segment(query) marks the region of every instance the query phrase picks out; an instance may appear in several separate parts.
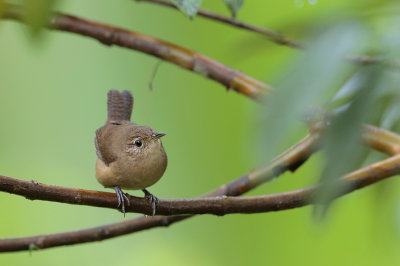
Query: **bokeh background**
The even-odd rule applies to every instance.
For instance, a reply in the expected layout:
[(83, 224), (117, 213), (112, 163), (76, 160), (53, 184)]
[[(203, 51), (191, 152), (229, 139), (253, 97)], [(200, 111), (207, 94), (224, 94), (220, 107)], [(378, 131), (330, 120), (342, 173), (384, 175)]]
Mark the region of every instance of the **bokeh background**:
[[(162, 139), (170, 161), (164, 177), (149, 190), (159, 198), (176, 198), (195, 197), (232, 180), (267, 162), (262, 153), (269, 147), (261, 144), (264, 127), (259, 124), (259, 113), (264, 110), (252, 101), (232, 91), (228, 92), (221, 85), (168, 63), (161, 64), (150, 92), (148, 85), (157, 59), (141, 53), (117, 47), (107, 47), (94, 40), (71, 34), (46, 30), (36, 39), (22, 23), (0, 21), (0, 169), (2, 175), (49, 184), (105, 191), (96, 181), (94, 175), (95, 152), (93, 140), (95, 130), (106, 121), (106, 92), (112, 88), (131, 91), (135, 98), (133, 121), (150, 126), (169, 135)], [(0, 254), (0, 265), (287, 265), (397, 265), (400, 261), (398, 180), (393, 178), (344, 197), (334, 202), (323, 220), (315, 221), (310, 207), (274, 213), (218, 216), (203, 215), (165, 228), (157, 228), (100, 242), (29, 252)], [(261, 36), (197, 17), (191, 20), (175, 10), (127, 0), (70, 0), (58, 2), (54, 9), (141, 32), (190, 48), (259, 79), (274, 85), (298, 51), (273, 44)], [(80, 229), (124, 220), (120, 212), (113, 210), (31, 200), (0, 192), (0, 238), (17, 237)], [(345, 14), (351, 17), (369, 17), (364, 8), (379, 7), (380, 1), (281, 1), (247, 0), (238, 15), (239, 19), (253, 24), (281, 30), (294, 38), (302, 38), (308, 28), (320, 21), (338, 19)], [(294, 174), (287, 174), (252, 191), (249, 195), (255, 195), (286, 191), (314, 184), (321, 170), (321, 157), (316, 155)], [(299, 123), (297, 129), (285, 134), (283, 151), (306, 134), (306, 128)], [(204, 0), (203, 7), (228, 16), (229, 12), (221, 1)], [(396, 16), (396, 9), (388, 9), (388, 16)], [(127, 214), (127, 220), (141, 215)], [(141, 191), (130, 194), (141, 196)]]

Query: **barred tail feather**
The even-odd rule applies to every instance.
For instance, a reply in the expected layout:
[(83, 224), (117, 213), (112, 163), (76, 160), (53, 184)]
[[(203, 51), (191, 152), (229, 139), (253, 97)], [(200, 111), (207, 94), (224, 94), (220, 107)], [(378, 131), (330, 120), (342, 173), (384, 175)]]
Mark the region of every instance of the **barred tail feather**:
[(108, 93), (108, 99), (107, 103), (108, 107), (108, 121), (114, 120), (118, 121), (125, 120), (130, 121), (132, 111), (133, 103), (133, 97), (129, 91), (126, 91), (120, 92), (116, 90), (110, 90)]

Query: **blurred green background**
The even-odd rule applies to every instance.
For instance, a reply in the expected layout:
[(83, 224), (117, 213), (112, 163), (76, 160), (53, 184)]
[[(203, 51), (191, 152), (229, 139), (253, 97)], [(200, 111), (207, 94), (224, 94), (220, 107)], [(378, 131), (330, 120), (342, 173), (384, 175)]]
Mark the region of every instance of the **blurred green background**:
[[(135, 98), (132, 120), (168, 134), (163, 141), (170, 162), (164, 177), (149, 190), (159, 198), (176, 198), (195, 197), (232, 180), (265, 163), (261, 150), (269, 147), (259, 145), (262, 128), (257, 122), (262, 108), (250, 100), (234, 92), (227, 92), (223, 86), (168, 63), (162, 63), (153, 83), (153, 91), (149, 91), (148, 84), (157, 59), (141, 53), (117, 47), (107, 47), (94, 40), (71, 34), (44, 30), (40, 39), (33, 38), (22, 23), (0, 21), (0, 120), (2, 127), (0, 134), (0, 173), (7, 176), (49, 184), (99, 190), (104, 190), (94, 177), (95, 150), (93, 141), (95, 130), (106, 121), (106, 94), (109, 89), (130, 90)], [(244, 265), (397, 265), (400, 261), (398, 180), (394, 178), (339, 199), (330, 208), (326, 218), (320, 222), (314, 221), (309, 207), (281, 212), (249, 215), (229, 215), (222, 217), (203, 215), (166, 228), (158, 228), (104, 241), (32, 252), (0, 254), (0, 265)], [(57, 2), (57, 10), (142, 32), (192, 49), (268, 83), (274, 83), (298, 51), (271, 43), (261, 36), (197, 17), (192, 20), (173, 10), (148, 4), (125, 0), (112, 1), (100, 0), (66, 0)], [(30, 200), (0, 192), (0, 238), (17, 237), (80, 229), (123, 220), (121, 213), (113, 210)], [(379, 5), (379, 1), (281, 1), (247, 0), (238, 15), (239, 19), (253, 24), (281, 30), (294, 38), (303, 37), (305, 27), (322, 19), (337, 19), (344, 14), (355, 17), (364, 12), (364, 6)], [(251, 195), (281, 192), (306, 186), (315, 183), (321, 170), (321, 159), (317, 154), (294, 174), (287, 174), (252, 191)], [(225, 15), (230, 14), (221, 1), (204, 0), (203, 7)], [(286, 149), (306, 134), (306, 127), (300, 126), (284, 140)], [(142, 215), (127, 214), (126, 220)], [(141, 191), (129, 193), (142, 196)]]

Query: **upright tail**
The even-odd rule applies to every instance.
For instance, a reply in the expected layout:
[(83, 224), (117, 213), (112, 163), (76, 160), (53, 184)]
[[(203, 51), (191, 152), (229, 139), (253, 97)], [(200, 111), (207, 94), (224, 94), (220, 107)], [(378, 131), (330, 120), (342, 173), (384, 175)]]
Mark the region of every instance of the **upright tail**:
[(107, 103), (108, 109), (108, 122), (112, 120), (118, 121), (125, 120), (130, 121), (132, 111), (133, 103), (133, 97), (129, 91), (126, 91), (120, 92), (116, 90), (110, 90), (108, 93), (108, 99)]

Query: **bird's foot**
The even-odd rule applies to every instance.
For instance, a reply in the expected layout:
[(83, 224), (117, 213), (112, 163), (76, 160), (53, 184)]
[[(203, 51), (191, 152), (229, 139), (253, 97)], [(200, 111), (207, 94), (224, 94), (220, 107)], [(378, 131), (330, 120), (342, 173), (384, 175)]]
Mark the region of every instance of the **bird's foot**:
[(126, 194), (123, 192), (119, 186), (115, 186), (114, 189), (117, 195), (118, 203), (117, 209), (118, 208), (121, 206), (121, 210), (125, 218), (125, 212), (126, 214), (125, 207), (125, 201), (126, 201), (128, 206), (130, 206), (130, 201)]
[(154, 216), (156, 211), (156, 202), (158, 202), (158, 198), (156, 197), (147, 190), (145, 189), (141, 190), (144, 192), (145, 196), (148, 200), (150, 200), (152, 208), (152, 216)]

